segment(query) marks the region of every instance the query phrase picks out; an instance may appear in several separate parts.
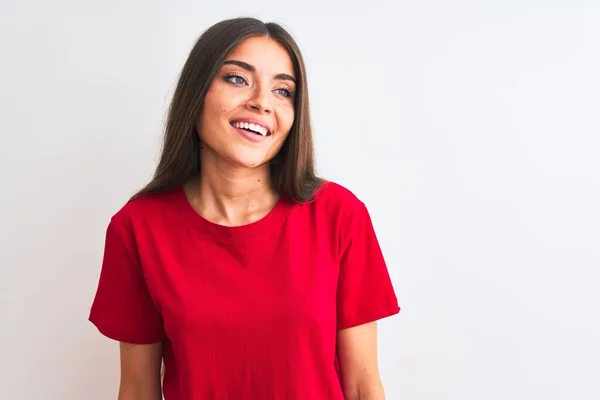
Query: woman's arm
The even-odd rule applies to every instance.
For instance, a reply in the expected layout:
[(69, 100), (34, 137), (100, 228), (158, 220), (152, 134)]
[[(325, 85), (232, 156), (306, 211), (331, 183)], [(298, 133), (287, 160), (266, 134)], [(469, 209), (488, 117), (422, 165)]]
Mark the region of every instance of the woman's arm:
[(338, 352), (340, 365), (342, 386), (344, 395), (346, 400), (385, 400), (384, 390), (379, 373), (377, 355), (377, 322), (371, 322), (369, 323), (346, 329), (340, 330), (338, 334)]
[(162, 400), (161, 380), (162, 343), (158, 343), (146, 345), (124, 343), (120, 343), (120, 353), (121, 373), (118, 400)]

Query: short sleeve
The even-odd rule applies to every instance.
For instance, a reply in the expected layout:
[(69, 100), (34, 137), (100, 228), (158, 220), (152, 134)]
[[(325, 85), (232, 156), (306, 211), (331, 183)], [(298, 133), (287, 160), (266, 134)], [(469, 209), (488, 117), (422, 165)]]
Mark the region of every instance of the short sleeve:
[(348, 328), (381, 319), (398, 313), (400, 309), (387, 267), (368, 211), (365, 205), (361, 202), (344, 218), (340, 234), (340, 259), (337, 300), (338, 324), (339, 329)]
[(133, 247), (132, 235), (127, 228), (128, 225), (113, 217), (106, 231), (105, 247), (97, 290), (90, 311), (89, 319), (103, 335), (118, 341), (139, 344), (149, 344), (162, 341), (164, 336), (161, 318), (155, 307), (148, 291), (137, 253)]

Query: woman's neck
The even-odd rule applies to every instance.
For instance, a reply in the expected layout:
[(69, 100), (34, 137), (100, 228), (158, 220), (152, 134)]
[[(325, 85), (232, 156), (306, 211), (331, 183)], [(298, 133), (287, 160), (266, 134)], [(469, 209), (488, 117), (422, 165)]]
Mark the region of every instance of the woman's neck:
[(210, 162), (210, 160), (202, 160), (200, 175), (186, 184), (186, 193), (191, 205), (201, 216), (210, 221), (221, 225), (230, 226), (246, 225), (262, 218), (270, 212), (279, 200), (279, 196), (273, 189), (270, 176), (269, 166), (266, 164), (256, 168), (245, 168), (230, 165), (223, 161), (217, 162)]

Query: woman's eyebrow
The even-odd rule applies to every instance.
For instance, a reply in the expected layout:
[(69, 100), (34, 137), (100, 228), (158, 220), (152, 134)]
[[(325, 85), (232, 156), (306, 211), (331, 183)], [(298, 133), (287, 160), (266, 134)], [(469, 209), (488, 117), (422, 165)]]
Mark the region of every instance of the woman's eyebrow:
[(250, 72), (255, 72), (255, 70), (256, 70), (254, 66), (245, 62), (237, 60), (228, 60), (223, 63), (225, 64), (236, 65)]
[[(240, 67), (250, 72), (255, 72), (256, 68), (252, 65), (246, 62), (238, 60), (226, 60), (223, 65), (235, 65)], [(275, 76), (275, 79), (282, 80), (287, 80), (296, 83), (296, 81), (294, 77), (286, 73), (280, 73)]]
[(288, 74), (284, 73), (280, 73), (275, 76), (275, 79), (283, 80), (287, 80), (292, 81), (295, 85), (296, 81), (295, 78)]

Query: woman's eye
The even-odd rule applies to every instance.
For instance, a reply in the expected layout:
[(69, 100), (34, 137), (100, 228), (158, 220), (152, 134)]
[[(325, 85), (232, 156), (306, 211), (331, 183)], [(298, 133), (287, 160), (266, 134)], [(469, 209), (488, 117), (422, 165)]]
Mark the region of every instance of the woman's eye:
[(281, 95), (285, 97), (292, 97), (293, 95), (293, 93), (287, 89), (281, 88), (282, 89), (277, 89), (276, 92)]
[(247, 82), (246, 81), (243, 77), (236, 75), (230, 75), (225, 77), (225, 80), (236, 85), (243, 85)]

